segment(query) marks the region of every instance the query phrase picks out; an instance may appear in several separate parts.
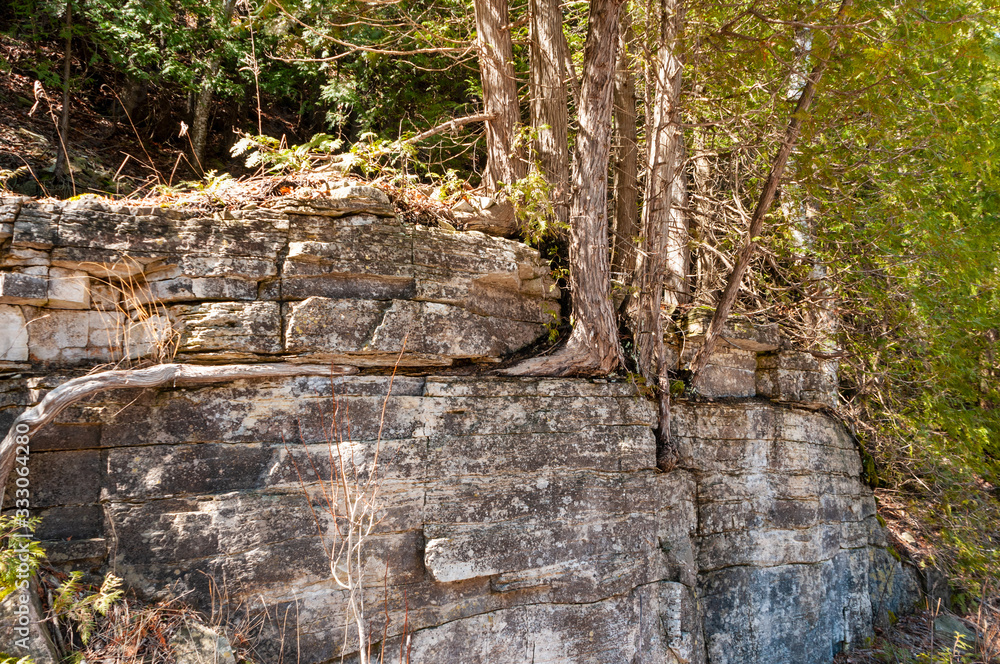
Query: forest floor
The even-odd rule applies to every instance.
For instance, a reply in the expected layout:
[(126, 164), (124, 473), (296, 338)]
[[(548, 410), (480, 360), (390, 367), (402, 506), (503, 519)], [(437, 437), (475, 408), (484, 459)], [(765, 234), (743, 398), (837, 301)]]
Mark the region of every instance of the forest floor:
[(36, 56), (25, 51), (23, 45), (7, 36), (0, 34), (0, 62), (5, 65), (0, 71), (0, 180), (9, 190), (26, 195), (64, 197), (85, 193), (121, 195), (137, 189), (153, 173), (148, 165), (151, 156), (154, 167), (169, 169), (167, 152), (154, 145), (149, 157), (145, 155), (134, 134), (130, 137), (113, 121), (96, 112), (92, 100), (80, 95), (72, 95), (71, 125), (67, 145), (73, 167), (73, 179), (63, 183), (54, 183), (51, 178), (59, 141), (55, 129), (61, 106), (61, 90), (46, 90), (36, 97), (35, 79), (20, 70), (17, 64), (21, 59)]
[[(107, 85), (93, 83), (106, 77), (91, 71), (89, 88), (71, 91), (70, 124), (66, 145), (72, 165), (72, 177), (57, 183), (51, 179), (60, 142), (56, 129), (62, 108), (62, 90), (55, 83), (47, 87), (37, 82), (32, 67), (40, 57), (56, 64), (62, 60), (61, 52), (36, 43), (32, 46), (0, 32), (0, 188), (24, 195), (63, 198), (88, 193), (112, 197), (145, 196), (157, 185), (174, 186), (182, 182), (202, 180), (202, 167), (189, 163), (190, 139), (182, 135), (180, 117), (184, 116), (184, 99), (176, 94), (148, 95), (144, 100), (142, 117), (130, 118), (120, 97)], [(229, 147), (238, 139), (231, 127), (221, 132), (217, 126), (211, 138), (204, 171), (215, 171), (239, 177), (247, 174), (241, 159), (229, 156)], [(298, 142), (292, 122), (277, 111), (263, 114), (268, 133), (287, 134), (291, 143)]]

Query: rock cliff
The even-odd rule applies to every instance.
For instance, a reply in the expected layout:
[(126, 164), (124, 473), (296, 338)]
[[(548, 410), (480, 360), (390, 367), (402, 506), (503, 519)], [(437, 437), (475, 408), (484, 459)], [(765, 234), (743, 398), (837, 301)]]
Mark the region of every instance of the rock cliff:
[[(374, 530), (364, 540), (365, 570), (350, 583), (366, 600), (365, 622), (386, 662), (583, 662), (823, 663), (871, 635), (873, 622), (907, 610), (919, 596), (914, 575), (889, 553), (851, 434), (821, 407), (835, 403), (835, 366), (781, 346), (774, 331), (735, 324), (725, 334), (728, 343), (709, 367), (701, 400), (674, 402), (670, 429), (679, 464), (670, 472), (657, 471), (652, 408), (628, 382), (454, 376), (456, 366), (488, 366), (538, 340), (557, 311), (558, 294), (538, 253), (512, 241), (402, 224), (380, 191), (348, 186), (323, 199), (278, 199), (266, 207), (208, 215), (194, 211), (117, 206), (95, 201), (56, 204), (0, 199), (0, 431), (66, 378), (105, 362), (125, 366), (142, 358), (197, 363), (340, 363), (361, 367), (365, 375), (288, 377), (101, 393), (67, 408), (56, 422), (31, 435), (32, 512), (44, 518), (40, 533), (53, 562), (98, 573), (114, 568), (139, 595), (181, 595), (203, 609), (224, 597), (231, 614), (266, 614), (258, 650), (266, 661), (327, 662), (357, 653), (358, 633), (347, 627), (352, 593), (336, 583), (350, 568), (330, 555), (344, 508), (335, 470), (345, 467), (354, 487), (377, 487)], [(699, 341), (694, 319), (673, 352), (689, 354)], [(388, 375), (395, 363), (408, 375)]]

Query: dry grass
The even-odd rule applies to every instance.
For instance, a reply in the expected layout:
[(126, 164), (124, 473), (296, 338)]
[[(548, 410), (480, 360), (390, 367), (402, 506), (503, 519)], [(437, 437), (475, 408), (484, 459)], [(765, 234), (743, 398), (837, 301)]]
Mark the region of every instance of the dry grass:
[(934, 624), (936, 619), (945, 613), (938, 606), (904, 617), (887, 629), (876, 628), (876, 636), (868, 648), (859, 649), (838, 656), (835, 661), (840, 664), (997, 664), (1000, 660), (1000, 608), (995, 597), (991, 599), (981, 598), (977, 611), (965, 617), (953, 616), (978, 635), (975, 643), (964, 649), (957, 639), (944, 639), (940, 631), (935, 634)]
[[(102, 303), (107, 318), (106, 341), (111, 361), (111, 369), (135, 368), (142, 364), (162, 364), (172, 362), (180, 343), (180, 333), (171, 322), (166, 307), (152, 296), (143, 271), (144, 266), (136, 259), (126, 256), (112, 266), (97, 266), (106, 272), (106, 276), (94, 278), (95, 283), (111, 293), (110, 300)], [(109, 369), (108, 365), (102, 365), (99, 370)]]

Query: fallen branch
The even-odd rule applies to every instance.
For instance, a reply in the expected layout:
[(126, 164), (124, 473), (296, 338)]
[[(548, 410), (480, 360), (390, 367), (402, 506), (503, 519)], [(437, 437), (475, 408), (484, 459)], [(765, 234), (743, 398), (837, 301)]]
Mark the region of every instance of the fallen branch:
[(404, 143), (410, 144), (418, 142), (440, 133), (453, 130), (470, 123), (479, 122), (484, 122), (494, 119), (492, 114), (481, 113), (454, 119), (402, 141)]
[(83, 399), (105, 391), (129, 388), (151, 388), (163, 386), (200, 385), (246, 379), (263, 379), (294, 376), (339, 376), (357, 373), (356, 367), (332, 365), (279, 363), (263, 365), (240, 365), (200, 366), (176, 364), (165, 364), (139, 370), (114, 370), (89, 375), (70, 380), (49, 392), (38, 404), (22, 413), (14, 422), (0, 445), (0, 493), (6, 485), (7, 478), (14, 465), (19, 438), (22, 446), (38, 431), (53, 420), (66, 408)]

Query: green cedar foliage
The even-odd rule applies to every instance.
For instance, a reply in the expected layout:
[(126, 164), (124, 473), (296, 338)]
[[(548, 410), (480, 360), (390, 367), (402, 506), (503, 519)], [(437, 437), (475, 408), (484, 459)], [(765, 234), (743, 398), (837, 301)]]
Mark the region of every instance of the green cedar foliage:
[(995, 517), (1000, 513), (993, 491), (1000, 465), (1000, 188), (996, 160), (1000, 136), (1000, 106), (997, 10), (979, 1), (859, 3), (852, 18), (871, 22), (845, 36), (844, 54), (834, 62), (828, 88), (797, 163), (797, 175), (824, 210), (818, 245), (823, 258), (838, 274), (834, 281), (842, 310), (842, 344), (849, 354), (841, 369), (846, 404), (861, 426), (859, 433), (881, 463), (883, 482), (913, 498), (912, 507), (928, 524), (942, 546), (939, 561), (972, 587), (1000, 574)]

